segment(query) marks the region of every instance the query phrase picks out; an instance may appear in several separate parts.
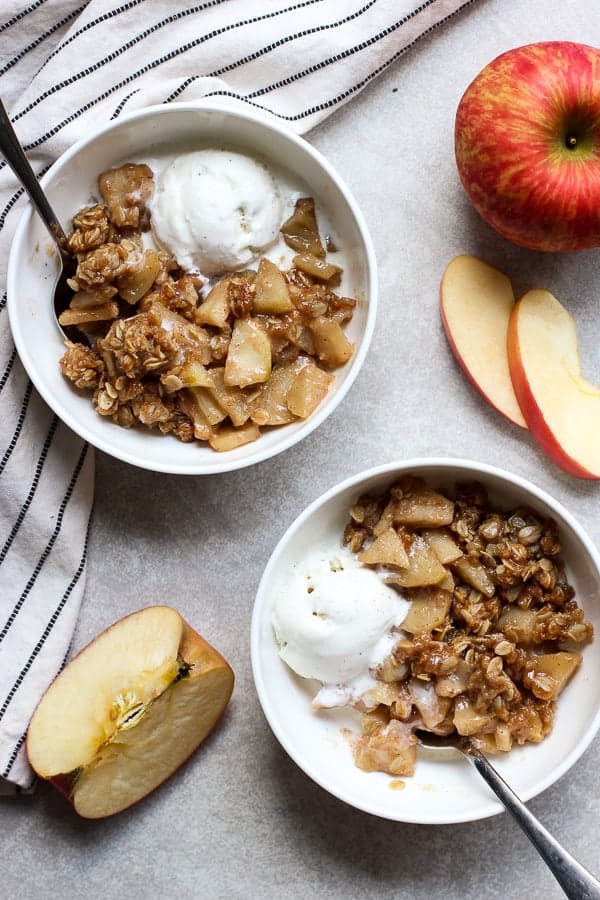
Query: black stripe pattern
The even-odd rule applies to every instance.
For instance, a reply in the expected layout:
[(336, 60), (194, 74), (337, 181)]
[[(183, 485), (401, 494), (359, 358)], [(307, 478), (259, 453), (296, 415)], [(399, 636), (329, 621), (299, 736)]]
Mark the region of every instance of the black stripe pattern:
[[(32, 666), (55, 625), (83, 571), (87, 554), (87, 530), (83, 551), (79, 565), (61, 599), (45, 627), (42, 634), (0, 707), (0, 721), (5, 714), (12, 699)], [(84, 463), (89, 448), (86, 443), (83, 448), (60, 507), (55, 528), (47, 545), (35, 568), (33, 573), (9, 619), (0, 633), (0, 641), (3, 640), (18, 614), (50, 553), (62, 526), (63, 516)]]
[(19, 50), (17, 54), (13, 57), (0, 68), (0, 76), (4, 75), (5, 73), (34, 50), (41, 44), (45, 42), (82, 12), (86, 4), (80, 6), (68, 11), (64, 17), (55, 22), (44, 32), (40, 34), (30, 43)]
[(37, 0), (35, 2), (27, 6), (27, 7), (11, 17), (8, 21), (0, 24), (0, 33), (5, 31), (15, 25), (21, 20), (44, 4), (47, 0)]
[(15, 448), (23, 427), (29, 404), (33, 387), (32, 383), (28, 381), (25, 393), (17, 421), (15, 429), (9, 444), (0, 462), (0, 476), (1, 476)]

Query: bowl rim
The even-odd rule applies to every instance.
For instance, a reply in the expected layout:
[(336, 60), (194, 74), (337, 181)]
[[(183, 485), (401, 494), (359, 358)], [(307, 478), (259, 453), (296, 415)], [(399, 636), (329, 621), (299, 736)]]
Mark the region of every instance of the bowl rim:
[(25, 336), (18, 319), (18, 273), (17, 258), (25, 241), (25, 234), (35, 212), (30, 200), (18, 221), (11, 242), (7, 270), (7, 309), (12, 336), (21, 362), (38, 392), (48, 405), (69, 428), (94, 447), (121, 461), (155, 472), (186, 475), (210, 475), (233, 471), (262, 462), (290, 448), (313, 432), (342, 402), (362, 368), (370, 346), (375, 326), (378, 301), (378, 277), (375, 250), (368, 226), (353, 194), (331, 163), (305, 139), (264, 112), (209, 98), (194, 101), (156, 104), (125, 114), (117, 119), (102, 123), (72, 145), (59, 156), (40, 180), (42, 187), (46, 187), (78, 153), (99, 138), (138, 120), (181, 112), (207, 111), (247, 121), (276, 134), (295, 145), (316, 163), (340, 192), (352, 213), (365, 252), (366, 319), (360, 342), (352, 358), (345, 378), (338, 385), (334, 394), (324, 400), (320, 407), (294, 430), (282, 433), (282, 440), (269, 447), (262, 446), (260, 439), (255, 444), (256, 452), (246, 457), (230, 460), (227, 453), (219, 454), (214, 451), (215, 461), (182, 464), (154, 463), (141, 452), (126, 452), (118, 443), (89, 430), (48, 387), (41, 372), (37, 371)]
[[(400, 815), (383, 812), (372, 803), (359, 801), (342, 788), (330, 784), (311, 763), (307, 762), (283, 732), (271, 702), (268, 687), (263, 677), (261, 662), (261, 633), (264, 606), (268, 598), (268, 586), (279, 557), (307, 520), (316, 512), (341, 493), (375, 477), (400, 474), (416, 469), (424, 470), (445, 467), (460, 469), (468, 473), (499, 478), (528, 492), (536, 499), (549, 506), (571, 530), (587, 552), (600, 576), (600, 553), (582, 525), (559, 501), (524, 477), (493, 465), (465, 458), (453, 457), (415, 457), (407, 459), (398, 459), (363, 470), (332, 486), (308, 505), (291, 523), (273, 549), (258, 586), (252, 612), (250, 636), (251, 665), (255, 689), (264, 715), (273, 733), (285, 751), (301, 770), (327, 792), (355, 808), (384, 819), (412, 824), (436, 825), (455, 824), (481, 820), (505, 812), (499, 800), (490, 792), (490, 804), (483, 811), (464, 814), (459, 812), (434, 819), (430, 817), (402, 813), (402, 808), (397, 809)], [(562, 777), (586, 751), (600, 728), (600, 703), (583, 735), (567, 756), (531, 789), (520, 790), (519, 798), (525, 802), (540, 794)]]

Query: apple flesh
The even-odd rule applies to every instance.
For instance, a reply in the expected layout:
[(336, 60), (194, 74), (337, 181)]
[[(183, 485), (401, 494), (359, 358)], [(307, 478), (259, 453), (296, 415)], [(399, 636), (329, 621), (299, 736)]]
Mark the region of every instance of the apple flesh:
[(482, 217), (503, 236), (525, 247), (546, 251), (566, 251), (600, 246), (600, 49), (563, 40), (526, 45), (502, 54), (485, 67), (468, 87), (459, 103), (455, 124), (455, 153), (459, 174), (466, 192)]
[(50, 781), (65, 794), (78, 814), (86, 818), (103, 818), (129, 807), (164, 781), (191, 755), (213, 729), (226, 708), (233, 689), (234, 675), (228, 663), (170, 607), (153, 605), (117, 621), (82, 650), (54, 680), (36, 708), (29, 727), (26, 747), (31, 766), (40, 777)]
[(507, 346), (508, 324), (515, 302), (511, 281), (506, 275), (474, 256), (460, 255), (451, 260), (442, 277), (440, 288), (440, 308), (442, 321), (449, 344), (459, 364), (470, 381), (486, 401), (513, 423), (526, 428), (526, 423), (514, 392), (508, 363)]
[(600, 479), (600, 390), (584, 379), (581, 372), (575, 324), (571, 316), (550, 292), (543, 290), (531, 290), (518, 301), (511, 316), (508, 332), (508, 358), (514, 388), (531, 433), (550, 458), (566, 471), (579, 477), (591, 479)]

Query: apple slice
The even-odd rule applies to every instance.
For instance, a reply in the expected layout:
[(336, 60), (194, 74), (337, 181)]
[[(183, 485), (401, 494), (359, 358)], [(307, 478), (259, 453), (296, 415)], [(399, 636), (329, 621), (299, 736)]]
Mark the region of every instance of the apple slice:
[(66, 795), (78, 814), (86, 818), (103, 818), (129, 807), (167, 779), (196, 749), (217, 724), (232, 694), (234, 675), (228, 663), (170, 607), (153, 605), (119, 620), (86, 646), (54, 680), (36, 708), (27, 733), (27, 753), (33, 769), (41, 777), (50, 781)]
[(487, 402), (513, 423), (526, 429), (527, 425), (517, 401), (510, 376), (506, 346), (508, 324), (515, 300), (511, 284), (507, 276), (476, 257), (469, 255), (459, 255), (449, 263), (442, 277), (440, 288), (440, 306), (442, 321), (449, 344), (459, 364), (470, 381)]
[(510, 320), (508, 334), (508, 353), (510, 370), (516, 394), (532, 434), (549, 457), (567, 472), (583, 478), (600, 479), (600, 389), (585, 380), (581, 373), (575, 324), (572, 318), (555, 297), (546, 290), (531, 290), (516, 303)]

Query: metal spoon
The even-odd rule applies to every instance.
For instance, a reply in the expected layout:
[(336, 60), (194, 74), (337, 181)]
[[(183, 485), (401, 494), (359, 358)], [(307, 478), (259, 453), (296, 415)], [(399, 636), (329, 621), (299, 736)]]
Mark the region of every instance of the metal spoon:
[(600, 900), (600, 882), (569, 854), (541, 824), (502, 778), (483, 753), (473, 746), (469, 739), (459, 735), (441, 736), (417, 729), (416, 736), (421, 746), (440, 750), (455, 749), (464, 755), (488, 784), (525, 833), (544, 860), (566, 895), (573, 900)]
[(61, 269), (54, 290), (54, 309), (58, 327), (66, 338), (75, 342), (81, 342), (86, 340), (84, 333), (74, 326), (62, 326), (58, 320), (61, 313), (68, 308), (73, 293), (67, 283), (67, 279), (73, 276), (78, 262), (70, 249), (66, 235), (58, 218), (54, 212), (27, 158), (3, 104), (0, 99), (0, 150), (16, 176), (24, 187), (42, 220), (47, 228), (58, 249)]

